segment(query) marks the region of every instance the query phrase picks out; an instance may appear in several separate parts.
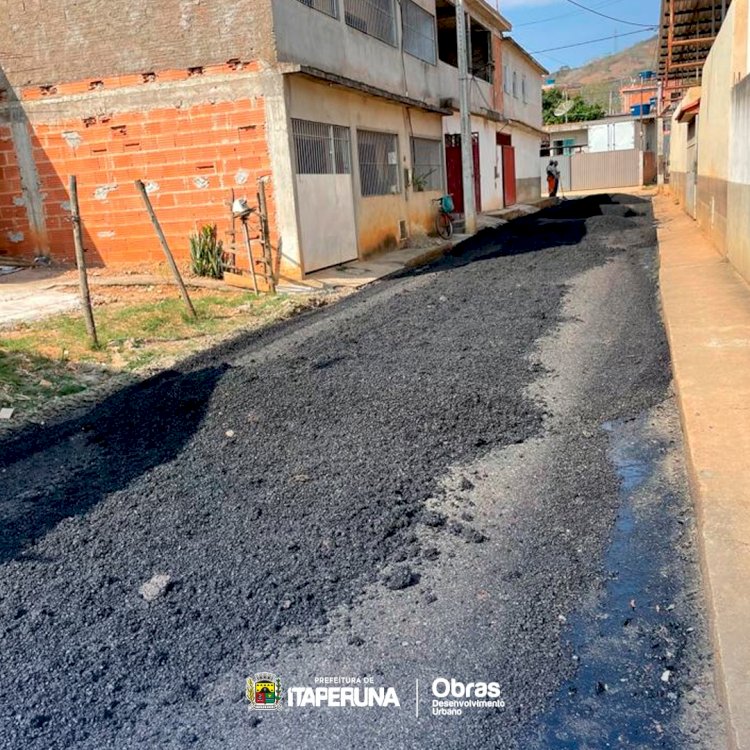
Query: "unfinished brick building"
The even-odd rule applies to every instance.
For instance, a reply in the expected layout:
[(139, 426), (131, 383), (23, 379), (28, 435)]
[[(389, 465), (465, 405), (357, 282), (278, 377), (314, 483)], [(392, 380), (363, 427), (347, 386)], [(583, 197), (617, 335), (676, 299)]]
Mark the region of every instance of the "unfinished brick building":
[(0, 252), (29, 257), (48, 253), (55, 260), (68, 261), (74, 258), (67, 189), (68, 175), (77, 174), (87, 253), (92, 264), (159, 260), (162, 256), (133, 180), (143, 179), (174, 252), (186, 256), (188, 233), (206, 222), (227, 228), (230, 189), (254, 198), (256, 177), (273, 174), (267, 132), (273, 125), (274, 100), (281, 96), (281, 80), (263, 72), (263, 62), (272, 59), (269, 5), (252, 0), (207, 3), (199, 0), (168, 0), (115, 3), (92, 0), (74, 3), (63, 0), (2, 0), (4, 22), (0, 34)]
[[(77, 175), (89, 262), (109, 264), (160, 260), (160, 249), (133, 182), (143, 179), (175, 254), (186, 257), (189, 233), (206, 223), (216, 223), (222, 236), (228, 231), (231, 193), (255, 203), (256, 179), (267, 175), (271, 237), (280, 271), (291, 278), (388, 247), (433, 228), (434, 199), (454, 183), (462, 191), (460, 158), (455, 125), (458, 87), (454, 6), (447, 0), (135, 0), (121, 3), (98, 0), (0, 0), (4, 20), (0, 30), (0, 254), (47, 255), (64, 262), (73, 258), (67, 187), (69, 175)], [(505, 165), (517, 144), (534, 156), (529, 165), (538, 171), (538, 125), (519, 123), (502, 115), (502, 36), (510, 24), (484, 0), (466, 0), (472, 47), (472, 122), (477, 134), (477, 190), (485, 209), (502, 206), (512, 192), (503, 184), (516, 179), (512, 170), (503, 176)]]

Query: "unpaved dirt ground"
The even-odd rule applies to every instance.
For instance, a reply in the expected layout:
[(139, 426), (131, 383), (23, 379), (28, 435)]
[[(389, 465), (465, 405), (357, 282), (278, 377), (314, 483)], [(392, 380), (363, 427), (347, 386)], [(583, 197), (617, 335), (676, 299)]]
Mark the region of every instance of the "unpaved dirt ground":
[[(629, 196), (593, 196), (556, 207), (476, 236), (439, 264), (383, 281), (339, 303), (210, 351), (181, 368), (115, 394), (80, 417), (19, 433), (0, 444), (2, 522), (0, 627), (4, 665), (0, 693), (0, 746), (12, 748), (319, 748), (323, 747), (456, 748), (717, 748), (723, 735), (713, 687), (700, 579), (665, 337), (657, 306), (655, 233), (649, 202)], [(285, 708), (277, 714), (248, 710), (244, 679), (266, 669), (279, 674), (285, 689), (328, 676), (369, 677), (398, 691), (400, 708)], [(466, 708), (461, 716), (432, 716), (430, 688), (436, 677), (499, 682), (505, 708)], [(161, 595), (147, 602), (138, 589), (157, 574), (171, 577)]]

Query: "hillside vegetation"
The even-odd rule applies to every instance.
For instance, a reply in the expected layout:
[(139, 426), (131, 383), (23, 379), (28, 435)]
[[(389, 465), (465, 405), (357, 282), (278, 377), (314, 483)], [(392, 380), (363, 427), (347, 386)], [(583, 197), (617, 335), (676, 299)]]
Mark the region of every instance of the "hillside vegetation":
[(615, 111), (619, 111), (619, 88), (637, 76), (640, 71), (654, 69), (656, 61), (657, 36), (655, 36), (616, 53), (595, 59), (584, 65), (576, 68), (564, 67), (552, 74), (555, 79), (555, 85), (559, 88), (580, 88), (581, 95), (587, 102), (598, 103), (606, 109), (609, 105), (610, 90), (612, 91)]

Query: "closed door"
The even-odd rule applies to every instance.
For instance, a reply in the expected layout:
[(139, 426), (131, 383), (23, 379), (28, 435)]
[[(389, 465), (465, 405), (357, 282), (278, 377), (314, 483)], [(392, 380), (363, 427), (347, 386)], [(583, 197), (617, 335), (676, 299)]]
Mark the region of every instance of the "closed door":
[(513, 205), (517, 202), (516, 189), (515, 154), (515, 150), (513, 146), (501, 145), (502, 153), (503, 179), (503, 198), (505, 207)]
[[(453, 196), (455, 211), (460, 214), (464, 213), (463, 171), (460, 134), (451, 134), (445, 136), (446, 148), (446, 174), (448, 193)], [(474, 167), (474, 179), (475, 201), (476, 210), (481, 212), (480, 166), (478, 133), (472, 134), (472, 147)]]
[(356, 259), (358, 254), (351, 162), (351, 151), (349, 129), (345, 127), (294, 119), (292, 123), (295, 148), (296, 192), (300, 246), (304, 271), (307, 273)]

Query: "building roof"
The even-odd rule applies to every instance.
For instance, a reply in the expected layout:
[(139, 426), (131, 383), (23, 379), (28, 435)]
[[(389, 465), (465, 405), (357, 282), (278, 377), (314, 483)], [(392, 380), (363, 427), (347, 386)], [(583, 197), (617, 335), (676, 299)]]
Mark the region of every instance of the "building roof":
[(576, 121), (565, 123), (559, 123), (544, 125), (544, 131), (551, 134), (576, 130), (582, 130), (594, 126), (618, 122), (645, 122), (656, 119), (655, 113), (651, 113), (641, 116), (635, 116), (628, 114), (621, 114), (609, 116), (596, 120), (580, 121)]
[(500, 32), (511, 30), (511, 23), (494, 7), (485, 0), (464, 0), (465, 9), (470, 12), (490, 28)]
[(659, 77), (664, 81), (689, 81), (700, 82), (703, 66), (732, 0), (661, 0), (661, 10), (658, 48), (659, 62)]
[(512, 38), (508, 36), (503, 36), (503, 43), (509, 43), (534, 67), (539, 71), (541, 75), (546, 75), (550, 72), (542, 65), (527, 51), (517, 42)]

